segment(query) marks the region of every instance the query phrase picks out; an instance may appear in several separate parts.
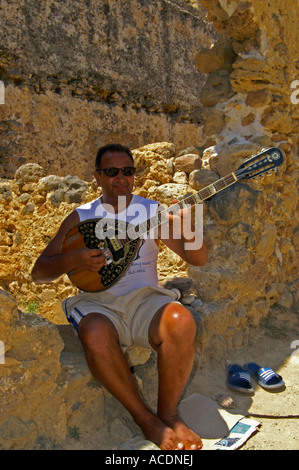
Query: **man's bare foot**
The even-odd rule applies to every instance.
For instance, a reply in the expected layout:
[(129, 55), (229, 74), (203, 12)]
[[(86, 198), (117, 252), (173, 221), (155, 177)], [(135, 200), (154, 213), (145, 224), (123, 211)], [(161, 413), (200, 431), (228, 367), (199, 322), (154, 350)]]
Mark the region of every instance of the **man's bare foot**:
[(184, 448), (183, 442), (178, 437), (173, 429), (165, 424), (162, 420), (153, 413), (149, 412), (148, 416), (144, 416), (141, 422), (136, 422), (139, 426), (144, 434), (145, 438), (154, 443), (162, 450), (179, 450)]
[(184, 422), (180, 419), (178, 415), (171, 417), (163, 417), (163, 422), (173, 430), (179, 441), (179, 442), (183, 444), (183, 447), (178, 447), (186, 450), (200, 450), (203, 445), (201, 438), (194, 432), (190, 428), (186, 426)]

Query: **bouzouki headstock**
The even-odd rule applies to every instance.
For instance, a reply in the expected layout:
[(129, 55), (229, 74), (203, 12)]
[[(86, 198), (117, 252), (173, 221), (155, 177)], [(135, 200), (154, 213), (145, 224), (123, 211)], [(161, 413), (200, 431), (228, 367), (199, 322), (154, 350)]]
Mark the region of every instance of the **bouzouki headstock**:
[(283, 155), (280, 149), (273, 147), (262, 152), (250, 158), (241, 164), (234, 174), (238, 180), (241, 179), (249, 179), (255, 177), (260, 174), (270, 171), (276, 168), (283, 163)]

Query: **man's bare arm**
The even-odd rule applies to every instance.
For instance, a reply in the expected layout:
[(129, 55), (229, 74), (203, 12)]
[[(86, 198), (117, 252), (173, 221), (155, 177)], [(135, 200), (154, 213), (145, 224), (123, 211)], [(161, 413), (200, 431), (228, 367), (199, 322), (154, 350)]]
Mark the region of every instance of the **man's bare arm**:
[(165, 245), (181, 257), (185, 261), (190, 264), (197, 266), (202, 266), (206, 264), (208, 257), (207, 250), (207, 246), (202, 234), (196, 232), (196, 228), (191, 221), (191, 214), (190, 209), (182, 209), (175, 215), (168, 215), (168, 224), (166, 229), (161, 226), (159, 233), (159, 237)]
[(66, 235), (79, 221), (79, 217), (76, 211), (73, 211), (62, 223), (56, 235), (48, 245), (36, 261), (32, 271), (32, 278), (34, 282), (38, 284), (51, 282), (67, 272), (76, 269), (84, 269), (92, 271), (98, 271), (105, 263), (105, 259), (102, 254), (101, 250), (95, 249), (92, 250), (84, 247), (69, 253), (63, 254), (60, 253), (63, 241)]

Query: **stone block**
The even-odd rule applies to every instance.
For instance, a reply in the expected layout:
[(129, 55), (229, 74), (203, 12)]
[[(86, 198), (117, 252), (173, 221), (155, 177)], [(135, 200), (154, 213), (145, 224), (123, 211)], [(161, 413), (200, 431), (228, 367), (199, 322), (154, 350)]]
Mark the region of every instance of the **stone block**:
[(201, 169), (202, 163), (201, 159), (198, 155), (194, 154), (185, 154), (185, 155), (177, 157), (175, 160), (175, 166), (177, 170), (183, 171), (188, 174), (197, 169)]

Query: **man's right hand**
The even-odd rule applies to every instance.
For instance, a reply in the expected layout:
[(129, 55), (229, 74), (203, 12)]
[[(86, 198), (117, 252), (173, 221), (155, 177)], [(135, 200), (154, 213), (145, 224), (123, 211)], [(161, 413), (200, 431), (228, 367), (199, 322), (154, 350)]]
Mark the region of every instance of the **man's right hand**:
[(75, 264), (78, 269), (82, 270), (86, 270), (94, 272), (98, 272), (106, 263), (106, 259), (101, 249), (90, 249), (85, 247), (77, 250), (72, 253), (75, 259)]

